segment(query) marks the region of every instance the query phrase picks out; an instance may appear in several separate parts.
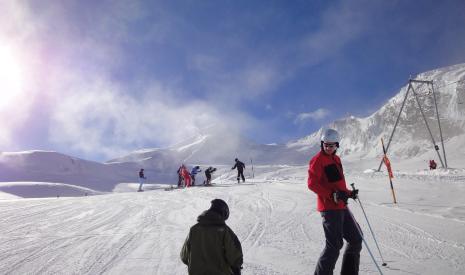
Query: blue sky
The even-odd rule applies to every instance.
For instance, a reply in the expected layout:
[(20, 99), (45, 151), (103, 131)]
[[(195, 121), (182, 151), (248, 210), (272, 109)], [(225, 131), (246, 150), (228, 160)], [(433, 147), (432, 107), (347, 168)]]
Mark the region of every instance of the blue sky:
[(188, 1), (132, 1), (1, 1), (0, 6), (0, 120), (3, 129), (0, 135), (0, 151), (11, 151), (37, 149), (52, 150), (93, 160), (106, 160), (141, 148), (166, 147), (213, 127), (240, 134), (260, 143), (282, 143), (310, 134), (331, 121), (350, 115), (363, 117), (371, 114), (395, 94), (411, 75), (436, 68), (465, 62), (465, 1), (317, 1), (239, 1), (204, 0)]

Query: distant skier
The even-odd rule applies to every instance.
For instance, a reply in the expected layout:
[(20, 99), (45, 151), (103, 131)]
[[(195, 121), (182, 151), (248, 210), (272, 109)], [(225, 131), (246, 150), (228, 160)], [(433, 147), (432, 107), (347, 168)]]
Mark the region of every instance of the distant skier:
[(193, 170), (192, 168), (190, 175), (191, 173), (192, 182), (192, 186), (196, 185), (195, 184), (195, 178), (196, 174), (202, 171), (199, 166), (195, 166), (194, 168), (193, 166)]
[(139, 184), (138, 192), (142, 192), (142, 190), (143, 192), (142, 187), (146, 179), (145, 175), (144, 174), (144, 169), (140, 169), (139, 174), (139, 180), (140, 186)]
[(184, 185), (183, 181), (184, 179), (182, 173), (182, 165), (178, 168), (177, 173), (178, 177), (178, 181), (177, 186), (178, 188), (183, 187), (183, 183)]
[(181, 169), (181, 173), (183, 177), (185, 187), (190, 187), (191, 185), (191, 178), (190, 174), (187, 169), (185, 165), (183, 164), (182, 163)]
[(225, 222), (229, 216), (229, 207), (222, 199), (215, 199), (211, 201), (211, 207), (196, 218), (198, 223), (191, 227), (188, 235), (181, 250), (180, 256), (183, 263), (188, 266), (188, 273), (191, 275), (204, 274), (229, 274), (240, 275), (243, 262), (243, 256), (241, 244), (239, 240), (233, 231)]
[(212, 172), (213, 174), (216, 170), (216, 168), (214, 168), (210, 166), (211, 167), (208, 167), (205, 171), (206, 181), (203, 183), (206, 185), (211, 185), (211, 178)]
[(237, 178), (238, 184), (240, 181), (241, 178), (243, 182), (245, 182), (245, 178), (243, 172), (243, 171), (245, 168), (245, 164), (242, 162), (237, 159), (239, 158), (235, 158), (235, 165), (230, 169), (233, 170), (237, 168), (238, 173)]
[(429, 166), (430, 170), (435, 170), (437, 167), (437, 165), (435, 161), (434, 160), (430, 160), (429, 162)]
[(321, 151), (316, 154), (311, 160), (309, 164), (308, 175), (308, 188), (317, 194), (317, 210), (320, 211), (323, 221), (323, 227), (326, 239), (326, 245), (319, 259), (314, 273), (315, 275), (326, 274), (332, 274), (339, 255), (339, 251), (343, 246), (343, 238), (348, 242), (343, 257), (341, 270), (341, 274), (358, 274), (360, 259), (360, 252), (362, 248), (362, 237), (358, 230), (356, 222), (346, 206), (348, 198), (356, 199), (358, 194), (358, 190), (351, 191), (347, 189), (342, 166), (340, 159), (336, 154), (340, 139), (337, 131), (333, 129), (327, 129), (321, 137)]

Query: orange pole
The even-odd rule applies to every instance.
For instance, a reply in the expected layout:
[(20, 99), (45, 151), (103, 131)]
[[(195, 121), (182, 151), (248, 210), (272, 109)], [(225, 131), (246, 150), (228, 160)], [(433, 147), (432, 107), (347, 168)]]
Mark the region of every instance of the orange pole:
[[(393, 198), (394, 204), (396, 204), (397, 203), (394, 189), (391, 176), (390, 175), (389, 170), (388, 172), (388, 177), (390, 182), (390, 186)], [(387, 166), (391, 164), (388, 164), (386, 163), (385, 158), (387, 158), (386, 151), (384, 144), (383, 138), (381, 138), (381, 141), (384, 155), (383, 160), (387, 168), (387, 169), (391, 169)]]

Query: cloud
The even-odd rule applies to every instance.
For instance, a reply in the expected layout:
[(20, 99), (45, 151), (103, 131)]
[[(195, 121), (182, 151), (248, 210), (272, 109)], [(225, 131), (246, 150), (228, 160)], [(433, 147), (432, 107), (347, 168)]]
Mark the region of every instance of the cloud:
[(96, 153), (107, 158), (114, 157), (135, 149), (141, 148), (150, 144), (156, 144), (162, 146), (172, 145), (200, 133), (203, 129), (212, 125), (226, 125), (231, 129), (243, 129), (239, 121), (247, 118), (240, 113), (231, 114), (223, 110), (219, 110), (205, 101), (188, 100), (176, 97), (177, 92), (165, 87), (158, 83), (154, 83), (138, 96), (129, 95), (124, 93), (124, 88), (101, 79), (93, 82), (76, 80), (73, 86), (54, 108), (50, 128), (50, 138), (53, 143), (71, 147), (74, 150), (91, 155)]
[[(200, 71), (212, 71), (213, 85), (209, 87), (209, 94), (198, 98), (178, 83), (172, 83), (155, 74), (138, 74), (135, 80), (130, 77), (132, 67), (126, 67), (129, 59), (134, 56), (127, 50), (145, 43), (161, 43), (173, 34), (173, 28), (188, 24), (170, 16), (170, 12), (161, 8), (156, 11), (163, 19), (156, 19), (155, 25), (148, 27), (147, 32), (141, 31), (137, 26), (148, 14), (136, 1), (121, 1), (116, 4), (103, 4), (87, 5), (77, 2), (62, 2), (52, 5), (40, 2), (7, 2), (0, 2), (0, 7), (8, 16), (0, 17), (0, 42), (4, 42), (6, 37), (31, 60), (31, 79), (29, 83), (28, 99), (12, 104), (8, 114), (2, 111), (0, 121), (5, 129), (0, 133), (0, 145), (12, 148), (18, 126), (32, 122), (28, 120), (31, 112), (35, 95), (47, 100), (45, 115), (40, 117), (43, 128), (48, 129), (48, 143), (45, 147), (59, 148), (93, 158), (97, 155), (104, 158), (113, 157), (146, 146), (168, 146), (198, 133), (205, 127), (213, 125), (223, 125), (233, 132), (255, 127), (257, 121), (235, 105), (250, 92), (260, 93), (266, 89), (275, 72), (265, 68), (261, 69), (251, 65), (245, 70), (239, 69), (230, 75), (224, 68), (223, 60), (211, 55), (199, 55), (193, 64)], [(231, 94), (237, 94), (237, 100), (229, 100)], [(106, 16), (99, 14), (104, 7)], [(182, 52), (190, 57), (192, 51)], [(176, 37), (181, 37), (178, 29)]]
[(27, 38), (37, 31), (39, 27), (32, 19), (32, 13), (28, 7), (24, 3), (17, 1), (0, 1), (0, 9), (2, 12), (2, 16), (0, 16), (0, 24), (1, 36), (8, 37), (14, 36), (18, 42)]
[(216, 71), (221, 68), (221, 60), (217, 57), (212, 55), (202, 54), (194, 54), (189, 61), (189, 62), (188, 66), (192, 69), (205, 73), (212, 73)]
[[(232, 28), (202, 28), (175, 5), (150, 4), (146, 7), (139, 1), (106, 1), (90, 4), (68, 1), (58, 3), (2, 1), (0, 7), (8, 16), (0, 17), (0, 30), (28, 52), (29, 60), (35, 60), (33, 86), (39, 91), (42, 99), (46, 93), (48, 122), (50, 146), (57, 145), (90, 155), (94, 153), (107, 157), (113, 157), (135, 148), (151, 145), (166, 146), (196, 134), (206, 125), (224, 125), (238, 131), (257, 128), (258, 123), (244, 103), (259, 100), (273, 93), (282, 92), (277, 88), (303, 67), (294, 60), (304, 56), (304, 65), (330, 57), (363, 32), (366, 13), (357, 11), (358, 6), (339, 4), (325, 13), (321, 20), (321, 28), (307, 35), (302, 41), (300, 35), (281, 41), (260, 37), (251, 40), (247, 20), (236, 27), (237, 16), (229, 18)], [(28, 112), (24, 103), (24, 117), (14, 123), (4, 120), (8, 130), (2, 132), (4, 143), (13, 139), (15, 125), (26, 121)], [(326, 116), (316, 112), (298, 115), (295, 123)], [(242, 19), (253, 18), (261, 28), (263, 15), (252, 14)]]
[[(11, 102), (7, 105), (1, 106), (0, 111), (0, 124), (2, 128), (0, 132), (0, 150), (10, 151), (17, 150), (18, 147), (16, 143), (17, 138), (16, 135), (26, 123), (30, 117), (30, 113), (36, 100), (37, 92), (27, 90), (20, 94), (19, 94), (13, 98), (10, 98)], [(4, 92), (0, 84), (0, 90)], [(2, 96), (0, 93), (0, 101)]]
[(241, 84), (244, 88), (244, 92), (246, 92), (248, 96), (253, 97), (257, 97), (267, 92), (273, 91), (281, 81), (280, 74), (276, 67), (262, 64), (258, 64), (260, 65), (250, 67), (245, 70), (243, 74), (240, 75), (239, 79)]
[(294, 121), (295, 124), (302, 123), (303, 123), (308, 120), (321, 120), (325, 118), (330, 114), (329, 110), (322, 108), (320, 108), (312, 112), (306, 113), (301, 113), (297, 115)]
[[(254, 62), (231, 60), (231, 57), (205, 53), (200, 54), (193, 54), (189, 61), (188, 66), (201, 76), (197, 79), (205, 91), (209, 94), (213, 94), (218, 99), (229, 104), (239, 104), (244, 101), (251, 101), (270, 93), (275, 92), (280, 83), (285, 79), (284, 73), (281, 71), (278, 60), (254, 58)], [(254, 55), (254, 50), (246, 50), (246, 55)], [(235, 63), (239, 63), (231, 67), (228, 63)]]
[[(0, 124), (3, 128), (0, 132), (0, 150), (16, 150), (18, 147), (16, 143), (18, 137), (14, 136), (19, 133), (28, 120), (36, 98), (41, 92), (38, 88), (42, 78), (41, 70), (46, 71), (47, 67), (41, 61), (34, 53), (38, 48), (38, 43), (34, 41), (39, 25), (29, 19), (33, 16), (29, 8), (21, 2), (17, 1), (0, 1), (0, 8), (2, 15), (0, 18), (0, 54), (1, 58), (0, 71), (0, 110)], [(4, 77), (8, 79), (1, 79)]]
[(311, 66), (319, 64), (330, 58), (338, 56), (345, 47), (352, 42), (357, 40), (367, 32), (371, 27), (371, 23), (377, 11), (383, 10), (383, 6), (388, 5), (377, 1), (360, 0), (347, 2), (343, 1), (337, 3), (333, 5), (329, 5), (327, 10), (322, 13), (319, 27), (302, 38), (298, 46), (300, 65), (307, 66)]
[[(349, 3), (341, 2), (328, 5), (327, 10), (319, 14), (318, 26), (305, 33), (294, 36), (286, 37), (285, 41), (271, 40), (279, 45), (271, 46), (269, 41), (262, 43), (262, 37), (258, 38), (256, 44), (247, 44), (247, 40), (224, 40), (219, 38), (223, 51), (219, 53), (214, 50), (206, 49), (202, 52), (193, 54), (188, 61), (192, 69), (200, 73), (203, 86), (208, 92), (214, 92), (216, 97), (220, 97), (224, 101), (239, 105), (242, 100), (254, 100), (268, 94), (285, 92), (279, 88), (282, 83), (292, 78), (305, 67), (318, 65), (341, 54), (347, 45), (360, 39), (371, 27), (369, 23), (373, 18), (373, 14), (382, 9), (385, 4), (374, 3), (364, 0)], [(267, 15), (257, 15), (261, 18), (256, 20), (267, 22)], [(206, 34), (196, 33), (202, 37)]]

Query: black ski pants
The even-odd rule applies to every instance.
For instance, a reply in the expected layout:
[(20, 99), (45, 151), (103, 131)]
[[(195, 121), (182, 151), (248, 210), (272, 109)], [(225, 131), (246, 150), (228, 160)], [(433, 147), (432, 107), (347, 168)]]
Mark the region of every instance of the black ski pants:
[(195, 174), (191, 174), (192, 181), (191, 186), (194, 186), (195, 184)]
[(341, 271), (341, 275), (358, 275), (360, 259), (360, 252), (362, 248), (362, 237), (358, 231), (356, 222), (347, 208), (343, 210), (332, 210), (320, 212), (323, 219), (323, 225), (326, 241), (325, 247), (319, 258), (314, 275), (332, 275), (336, 263), (338, 258), (340, 249), (343, 247), (343, 238), (348, 242), (343, 257)]
[(183, 178), (179, 173), (178, 175), (178, 182), (177, 186), (180, 187), (182, 187), (183, 183)]
[(211, 174), (206, 172), (205, 174), (206, 176), (206, 184), (210, 184), (211, 180)]
[(243, 172), (243, 170), (240, 170), (238, 169), (237, 181), (239, 182), (241, 178), (243, 182), (245, 182), (245, 178)]

